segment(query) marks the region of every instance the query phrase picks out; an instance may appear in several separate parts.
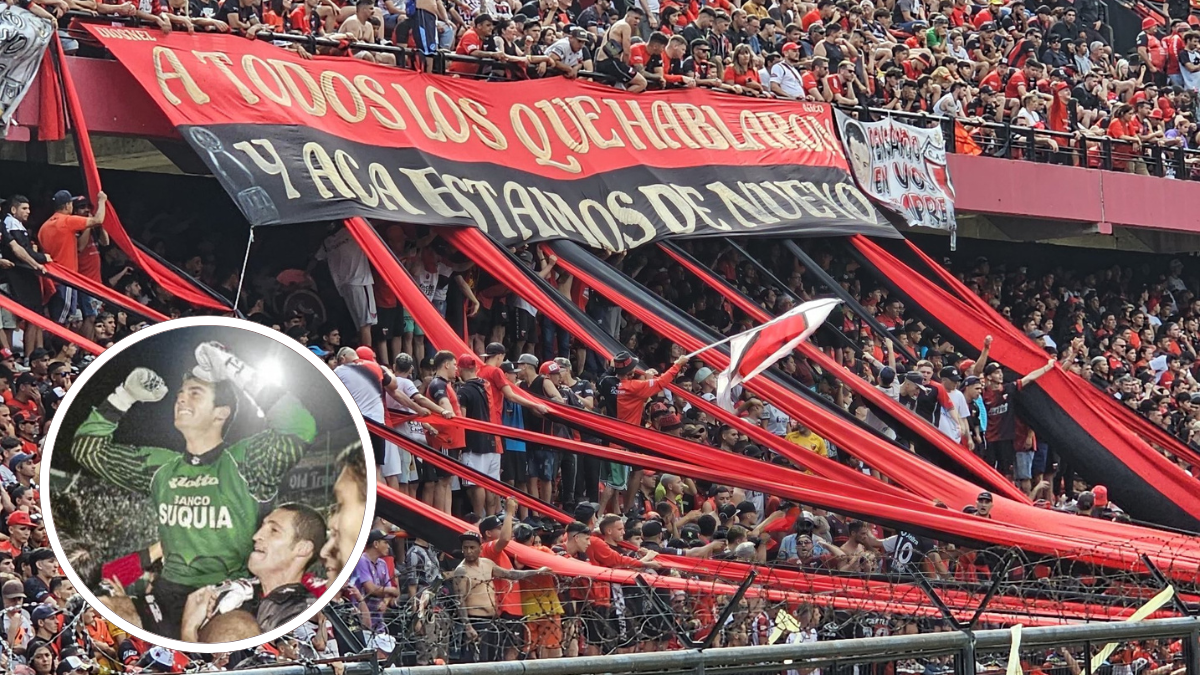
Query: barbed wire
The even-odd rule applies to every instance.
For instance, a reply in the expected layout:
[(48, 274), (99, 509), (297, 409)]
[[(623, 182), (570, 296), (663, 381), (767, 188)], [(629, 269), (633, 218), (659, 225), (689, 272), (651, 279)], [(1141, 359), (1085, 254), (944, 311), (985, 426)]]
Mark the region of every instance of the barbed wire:
[[(1029, 556), (1017, 549), (991, 549), (969, 552), (995, 563), (982, 578), (940, 577), (922, 570), (907, 575), (798, 569), (784, 564), (751, 564), (729, 560), (709, 560), (704, 573), (688, 573), (689, 590), (667, 590), (555, 574), (553, 585), (519, 589), (521, 616), (505, 616), (507, 581), (496, 579), (481, 596), (476, 585), (456, 590), (446, 571), (430, 583), (419, 582), (424, 571), (397, 565), (396, 575), (406, 587), (411, 583), (417, 591), (372, 614), (373, 621), (394, 637), (405, 665), (426, 665), (439, 662), (537, 658), (682, 648), (711, 637), (711, 646), (763, 645), (807, 639), (841, 639), (957, 629), (920, 586), (918, 574), (957, 621), (965, 623), (980, 610), (979, 628), (1069, 623), (1087, 620), (1123, 620), (1162, 589), (1145, 570), (1114, 571), (1082, 568), (1073, 557)], [(733, 587), (742, 582), (751, 567), (760, 574), (743, 599), (722, 619)], [(467, 608), (478, 615), (463, 621), (462, 598), (492, 598), (493, 606)], [(962, 550), (950, 566), (953, 572), (966, 553)], [(1170, 605), (1158, 615), (1177, 615)], [(466, 629), (469, 622), (476, 626), (475, 635)]]

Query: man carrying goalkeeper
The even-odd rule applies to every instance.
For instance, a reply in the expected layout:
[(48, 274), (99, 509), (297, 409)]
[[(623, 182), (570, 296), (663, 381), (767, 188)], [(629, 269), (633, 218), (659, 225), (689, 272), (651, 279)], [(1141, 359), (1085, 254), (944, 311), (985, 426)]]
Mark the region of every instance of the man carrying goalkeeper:
[[(152, 624), (145, 627), (160, 636), (178, 639), (182, 614), (188, 594), (203, 586), (250, 576), (246, 567), (260, 516), (275, 497), (284, 476), (299, 460), (316, 435), (315, 419), (296, 397), (277, 387), (264, 386), (257, 372), (217, 342), (204, 342), (195, 348), (196, 367), (185, 375), (174, 402), (174, 425), (186, 441), (185, 453), (159, 447), (135, 447), (114, 442), (113, 437), (122, 418), (134, 404), (160, 402), (169, 392), (161, 376), (147, 368), (135, 368), (107, 399), (95, 408), (76, 431), (70, 453), (85, 469), (116, 485), (151, 497), (163, 552), (163, 567), (146, 598)], [(266, 430), (228, 444), (225, 435), (237, 412), (240, 394), (248, 395), (265, 414)]]

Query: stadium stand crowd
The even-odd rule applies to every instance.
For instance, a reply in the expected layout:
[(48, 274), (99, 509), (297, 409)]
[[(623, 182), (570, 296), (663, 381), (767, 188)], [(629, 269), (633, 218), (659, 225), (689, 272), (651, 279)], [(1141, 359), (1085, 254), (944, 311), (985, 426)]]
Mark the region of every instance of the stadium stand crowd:
[[(221, 265), (211, 244), (177, 264), (245, 309), (248, 316), (305, 344), (339, 375), (370, 362), (380, 378), (363, 416), (392, 421), (397, 431), (539, 499), (573, 519), (568, 525), (452, 476), (389, 444), (378, 471), (388, 485), (468, 522), (458, 550), (442, 551), (380, 518), (340, 602), (331, 610), (374, 633), (371, 643), (386, 660), (409, 665), (670, 649), (683, 644), (670, 616), (695, 638), (707, 636), (728, 597), (718, 593), (652, 592), (521, 569), (503, 550), (513, 541), (613, 569), (664, 570), (658, 555), (829, 574), (985, 584), (1002, 571), (997, 552), (956, 547), (741, 488), (644, 470), (505, 438), (502, 450), (484, 434), (447, 431), (405, 415), (419, 409), (441, 417), (464, 416), (571, 438), (573, 432), (541, 417), (542, 400), (559, 401), (727, 451), (788, 466), (792, 463), (663, 391), (668, 381), (712, 401), (716, 373), (594, 293), (574, 294), (572, 278), (546, 249), (535, 246), (513, 250), (521, 262), (569, 297), (584, 297), (587, 314), (627, 348), (613, 360), (600, 359), (497, 280), (454, 252), (434, 231), (390, 225), (382, 233), (429, 302), (467, 334), (474, 353), (435, 352), (410, 314), (376, 279), (364, 254), (339, 224), (326, 227), (306, 269), (256, 269), (238, 299), (239, 272)], [(325, 619), (253, 652), (193, 660), (124, 635), (89, 609), (58, 569), (41, 525), (36, 479), (44, 433), (74, 377), (91, 359), (75, 346), (3, 312), (0, 357), (3, 530), (0, 564), (6, 613), (3, 657), (39, 674), (83, 670), (217, 668), (338, 656)], [(1046, 348), (1046, 353), (1194, 447), (1200, 447), (1200, 396), (1195, 345), (1200, 344), (1200, 296), (1181, 259), (1137, 268), (1036, 268), (980, 259), (953, 266), (962, 280)], [(1042, 506), (1094, 518), (1127, 519), (1102, 485), (1087, 485), (1025, 426), (1007, 402), (1018, 386), (984, 356), (971, 363), (852, 261), (818, 242), (810, 255), (890, 331), (877, 336), (847, 312), (829, 321), (859, 342), (858, 348), (825, 347), (846, 369), (866, 379), (993, 464)], [(0, 255), (0, 291), (105, 348), (146, 325), (145, 319), (60, 283), (51, 291), (39, 269), (50, 259), (171, 317), (188, 313), (129, 264), (97, 227), (104, 210), (61, 190), (37, 211), (52, 214), (34, 227), (29, 198), (9, 198)], [(947, 630), (946, 622), (894, 612), (845, 612), (809, 605), (788, 608), (785, 622), (774, 605), (747, 600), (718, 631), (714, 645), (735, 645)], [(772, 313), (829, 293), (816, 274), (776, 247), (750, 247), (780, 285), (722, 244), (696, 243), (687, 250)], [(753, 324), (656, 248), (606, 256), (609, 264), (726, 336)], [(877, 471), (746, 390), (735, 404), (739, 416), (788, 442), (879, 478)], [(892, 433), (837, 377), (796, 354), (781, 361), (777, 370), (887, 434)], [(974, 503), (946, 505), (987, 519), (994, 499), (984, 491)], [(1047, 657), (1047, 666), (1079, 672), (1070, 650)], [(372, 303), (344, 303), (348, 291), (366, 287)], [(1166, 667), (1180, 656), (1166, 650), (1152, 657)], [(1005, 575), (1035, 575), (1034, 561)], [(906, 665), (915, 671), (939, 672), (932, 662)], [(907, 361), (893, 343), (915, 352), (918, 362)]]
[[(929, 126), (928, 114), (961, 122), (957, 151), (1191, 178), (1198, 158), (1180, 150), (1200, 148), (1197, 108), (1200, 103), (1200, 27), (1196, 16), (1182, 10), (1166, 23), (1146, 17), (1132, 53), (1116, 53), (1104, 3), (1094, 0), (1031, 2), (1024, 0), (820, 0), (814, 3), (791, 0), (573, 0), (453, 0), (358, 0), (354, 3), (331, 0), (180, 0), (144, 3), (55, 0), (48, 7), (135, 18), (166, 29), (323, 37), (332, 42), (278, 41), (303, 56), (338, 55), (492, 81), (585, 76), (635, 91), (679, 87), (702, 87), (743, 95), (833, 103), (863, 117), (894, 113), (913, 124)], [(404, 50), (378, 49), (393, 44)]]

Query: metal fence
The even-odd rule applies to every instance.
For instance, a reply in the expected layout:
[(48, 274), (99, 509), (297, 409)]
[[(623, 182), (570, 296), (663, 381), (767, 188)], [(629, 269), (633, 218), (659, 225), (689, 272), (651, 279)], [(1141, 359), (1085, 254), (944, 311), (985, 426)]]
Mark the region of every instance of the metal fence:
[[(393, 675), (541, 675), (704, 675), (752, 673), (814, 673), (820, 668), (823, 675), (870, 675), (874, 673), (942, 673), (949, 675), (1004, 674), (1015, 631), (1010, 629), (967, 632), (958, 631), (779, 645), (684, 650), (553, 659), (389, 668), (373, 671)], [(1093, 669), (1092, 658), (1111, 642), (1119, 645), (1116, 655), (1133, 642), (1145, 653), (1157, 642), (1183, 640), (1183, 647), (1170, 664), (1155, 662), (1154, 667), (1172, 666), (1167, 672), (1200, 675), (1200, 619), (1189, 617), (1133, 622), (1104, 623), (1022, 629), (1019, 652), (1026, 671), (1037, 670), (1050, 675), (1058, 672), (1085, 675), (1134, 675), (1151, 670), (1149, 663), (1114, 663), (1107, 661)], [(333, 675), (332, 666), (296, 665), (254, 669), (261, 675)], [(361, 675), (372, 670), (370, 663), (347, 664), (345, 675)], [(1048, 654), (1079, 653), (1079, 659), (1057, 663)]]

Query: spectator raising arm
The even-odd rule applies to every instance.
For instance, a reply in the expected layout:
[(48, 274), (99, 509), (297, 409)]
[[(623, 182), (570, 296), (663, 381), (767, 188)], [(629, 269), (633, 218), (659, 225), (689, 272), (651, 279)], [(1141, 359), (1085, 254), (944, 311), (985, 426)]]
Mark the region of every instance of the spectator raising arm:
[(1020, 386), (1024, 387), (1034, 382), (1053, 369), (1056, 364), (1056, 359), (1050, 359), (1046, 365), (1034, 371), (1032, 371), (1020, 380)]

